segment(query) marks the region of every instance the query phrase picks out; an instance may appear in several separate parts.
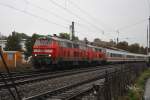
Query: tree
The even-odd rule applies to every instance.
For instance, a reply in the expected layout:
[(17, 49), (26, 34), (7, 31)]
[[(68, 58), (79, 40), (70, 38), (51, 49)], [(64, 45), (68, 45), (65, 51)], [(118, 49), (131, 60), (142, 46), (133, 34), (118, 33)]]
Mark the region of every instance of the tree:
[(87, 44), (89, 43), (88, 39), (85, 37), (83, 40), (84, 43)]
[(148, 53), (146, 51), (146, 47), (145, 49), (142, 45), (140, 48), (140, 52), (139, 53), (144, 54)]
[(60, 38), (66, 39), (70, 40), (70, 35), (67, 33), (59, 33)]
[(127, 50), (128, 50), (128, 42), (124, 41), (123, 42), (119, 42), (116, 47), (120, 49)]
[(101, 41), (101, 39), (97, 38), (95, 38), (93, 42), (96, 43), (100, 43)]
[(28, 38), (25, 43), (26, 50), (25, 53), (25, 58), (29, 58), (27, 57), (31, 56), (32, 52), (32, 49), (35, 42), (37, 38), (41, 37), (41, 35), (35, 34), (33, 34), (32, 37)]
[(0, 39), (4, 40), (3, 39), (5, 40), (6, 39), (8, 38), (0, 33)]
[(74, 41), (79, 41), (79, 39), (76, 35), (74, 38)]
[(138, 43), (133, 43), (135, 44), (131, 44), (129, 47), (129, 51), (135, 53), (139, 53), (140, 49), (140, 47)]
[(21, 41), (21, 39), (18, 34), (15, 33), (17, 32), (12, 32), (12, 35), (9, 35), (7, 39), (6, 47), (4, 49), (8, 51), (22, 51), (20, 43)]
[(29, 37), (27, 34), (23, 33), (16, 32), (17, 35), (22, 39), (28, 39)]
[[(59, 37), (65, 39), (70, 40), (71, 38), (70, 39), (70, 34), (68, 33), (59, 33)], [(72, 37), (75, 39), (72, 40), (77, 41), (80, 39), (76, 36)]]

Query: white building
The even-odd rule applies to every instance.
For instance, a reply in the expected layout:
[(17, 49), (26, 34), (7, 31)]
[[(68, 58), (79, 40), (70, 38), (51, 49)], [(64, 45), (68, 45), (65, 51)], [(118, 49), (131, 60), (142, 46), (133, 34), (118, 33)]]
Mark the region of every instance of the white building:
[[(24, 50), (26, 50), (25, 45), (26, 39), (22, 39), (20, 43), (20, 44), (22, 48), (22, 50), (26, 51)], [(0, 40), (0, 45), (2, 48), (3, 50), (5, 48), (7, 41), (8, 40)]]

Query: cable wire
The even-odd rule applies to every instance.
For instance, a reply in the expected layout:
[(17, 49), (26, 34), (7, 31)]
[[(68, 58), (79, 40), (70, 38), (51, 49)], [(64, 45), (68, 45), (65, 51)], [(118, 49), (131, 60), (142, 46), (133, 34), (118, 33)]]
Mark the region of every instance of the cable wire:
[(18, 11), (31, 16), (42, 20), (51, 24), (54, 24), (60, 27), (62, 27), (67, 29), (69, 28), (65, 26), (54, 22), (49, 20), (48, 19), (37, 15), (24, 10), (19, 9), (7, 4), (1, 3), (0, 4), (0, 5), (5, 7), (10, 8), (14, 10)]
[[(65, 21), (70, 23), (72, 21), (70, 20), (69, 20), (51, 11), (47, 9), (41, 7), (28, 1), (29, 0), (24, 0), (26, 4), (27, 3), (29, 5), (30, 5), (35, 8), (40, 9), (42, 11), (47, 12), (51, 15), (56, 17), (59, 18), (63, 19)], [(75, 22), (77, 24), (83, 28), (90, 30), (93, 32), (93, 30), (87, 25), (81, 24), (83, 23)]]
[[(98, 22), (100, 21), (98, 20), (93, 16), (86, 11), (82, 9), (80, 8), (82, 7), (80, 7), (74, 2), (73, 1), (69, 0), (70, 4), (71, 4), (78, 9), (83, 13), (89, 17), (94, 21)], [(104, 24), (103, 22), (99, 22), (101, 23)], [(105, 24), (105, 25), (106, 25), (107, 24)]]
[(49, 1), (58, 7), (61, 8), (71, 14), (77, 17), (90, 25), (94, 28), (102, 32), (104, 30), (97, 28), (97, 26), (87, 21), (86, 19), (79, 16), (68, 9), (65, 8), (61, 5), (57, 3), (53, 0), (49, 0)]
[[(62, 19), (65, 20), (65, 21), (70, 23), (72, 21), (70, 20), (69, 20), (51, 11), (47, 9), (41, 7), (28, 1), (28, 4), (35, 8), (39, 9), (45, 12), (47, 12), (51, 15)], [(26, 1), (27, 1), (28, 0), (26, 0)]]
[(129, 28), (133, 27), (139, 24), (141, 24), (149, 19), (144, 19), (142, 20), (141, 20), (135, 23), (122, 27), (117, 30), (121, 31), (119, 30), (125, 30)]
[[(59, 18), (63, 19), (65, 21), (70, 23), (72, 21), (70, 20), (69, 20), (51, 11), (47, 9), (41, 7), (26, 0), (24, 0), (28, 3), (27, 4), (31, 5), (31, 6), (41, 10), (45, 12), (47, 12), (51, 15), (56, 17)], [(77, 24), (86, 29), (88, 28), (88, 29), (93, 31), (90, 27), (81, 23), (77, 22), (74, 22)]]

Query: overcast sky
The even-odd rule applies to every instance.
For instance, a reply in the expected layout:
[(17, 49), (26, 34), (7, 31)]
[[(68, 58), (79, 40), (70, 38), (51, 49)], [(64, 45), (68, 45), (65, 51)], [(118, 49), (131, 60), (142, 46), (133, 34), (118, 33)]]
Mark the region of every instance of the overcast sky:
[(149, 11), (149, 5), (148, 0), (0, 0), (0, 32), (4, 35), (9, 35), (14, 30), (18, 32), (23, 32), (31, 36), (33, 33), (44, 34), (44, 35), (49, 34), (57, 34), (61, 32), (69, 32), (69, 25), (71, 24), (71, 20), (75, 22), (75, 27), (76, 35), (81, 39), (87, 37), (91, 42), (95, 38), (99, 38), (102, 40), (108, 41), (111, 39), (116, 40), (117, 36), (118, 36), (117, 31), (119, 31), (119, 42), (124, 40), (130, 42), (128, 43), (133, 43), (137, 42), (141, 45), (146, 46), (146, 38), (148, 21)]

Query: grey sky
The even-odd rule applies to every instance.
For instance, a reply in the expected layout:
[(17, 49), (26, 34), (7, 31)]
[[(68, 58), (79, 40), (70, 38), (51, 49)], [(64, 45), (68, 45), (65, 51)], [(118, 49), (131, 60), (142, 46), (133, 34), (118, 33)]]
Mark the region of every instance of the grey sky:
[[(9, 35), (14, 29), (18, 32), (23, 32), (29, 34), (27, 35), (32, 35), (33, 33), (46, 34), (52, 34), (56, 33), (57, 34), (61, 32), (69, 32), (69, 24), (70, 26), (72, 20), (76, 21), (75, 22), (75, 26), (76, 34), (81, 40), (85, 37), (86, 37), (91, 41), (95, 38), (99, 38), (103, 40), (109, 41), (111, 39), (116, 39), (117, 35), (116, 31), (119, 30), (120, 34), (119, 33), (119, 37), (121, 41), (125, 40), (131, 43), (137, 42), (141, 45), (146, 45), (146, 34), (148, 22), (148, 8), (149, 10), (148, 4), (148, 0), (0, 0), (0, 31), (2, 34)], [(18, 11), (11, 7), (14, 7), (25, 12), (22, 12)], [(76, 5), (79, 6), (81, 9), (77, 9), (79, 8), (74, 6)], [(84, 10), (84, 12), (80, 10)], [(104, 35), (103, 33), (104, 30)]]

